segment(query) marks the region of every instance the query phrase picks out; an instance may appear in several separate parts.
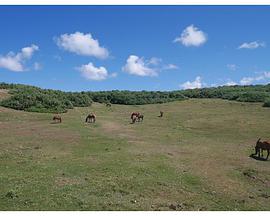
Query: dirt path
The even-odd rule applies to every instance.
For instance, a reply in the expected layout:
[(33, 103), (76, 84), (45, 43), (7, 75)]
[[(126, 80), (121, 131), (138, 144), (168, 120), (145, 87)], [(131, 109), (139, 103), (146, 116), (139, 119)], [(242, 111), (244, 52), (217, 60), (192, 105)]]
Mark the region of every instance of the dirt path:
[(8, 90), (4, 89), (0, 89), (0, 101), (5, 99), (9, 97), (10, 96), (8, 92)]
[(127, 128), (123, 125), (119, 124), (119, 123), (106, 120), (102, 120), (101, 122), (102, 128), (106, 134), (113, 135), (122, 138), (127, 138), (129, 142), (134, 142), (138, 140), (137, 136), (135, 135), (135, 131), (129, 128)]

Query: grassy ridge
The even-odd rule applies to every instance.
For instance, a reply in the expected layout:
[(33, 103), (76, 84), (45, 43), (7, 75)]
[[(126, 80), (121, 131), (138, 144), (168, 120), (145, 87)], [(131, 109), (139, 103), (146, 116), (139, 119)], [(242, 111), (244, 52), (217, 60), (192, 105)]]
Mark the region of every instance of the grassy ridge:
[(1, 101), (2, 106), (18, 110), (21, 110), (33, 112), (53, 112), (58, 113), (67, 112), (68, 109), (72, 109), (75, 107), (86, 107), (91, 105), (92, 101), (90, 97), (82, 92), (80, 93), (65, 92), (61, 91), (46, 89), (42, 89), (37, 87), (25, 85), (17, 84), (8, 84), (2, 83), (0, 85), (0, 89), (9, 89), (10, 91), (11, 97)]
[[(35, 113), (18, 111), (0, 107), (0, 133), (1, 141), (0, 164), (0, 210), (174, 210), (270, 210), (269, 202), (270, 196), (270, 170), (269, 161), (258, 161), (248, 156), (254, 152), (254, 145), (259, 136), (265, 139), (269, 138), (270, 125), (268, 123), (270, 116), (269, 109), (262, 107), (260, 103), (246, 103), (214, 99), (192, 99), (178, 102), (150, 105), (113, 105), (109, 107), (99, 103), (93, 103), (91, 107), (75, 108), (61, 115), (63, 119), (63, 124), (50, 124), (52, 115), (47, 113)], [(130, 124), (130, 114), (133, 110), (143, 112), (145, 118), (143, 123)], [(93, 124), (84, 124), (84, 118), (90, 112), (94, 112), (97, 116), (97, 122)], [(164, 111), (164, 118), (158, 118), (160, 109)]]
[(154, 91), (120, 91), (116, 90), (112, 91), (89, 92), (79, 92), (75, 93), (44, 89), (26, 85), (0, 83), (0, 89), (9, 89), (12, 96), (1, 102), (2, 106), (19, 110), (42, 112), (64, 112), (75, 107), (83, 107), (91, 105), (92, 101), (102, 103), (122, 104), (129, 105), (157, 104), (175, 101), (178, 101), (191, 98), (219, 98), (229, 100), (233, 100), (241, 102), (263, 102), (263, 106), (268, 107), (270, 106), (270, 84), (266, 85), (242, 86), (228, 86), (198, 89), (184, 90), (166, 92)]

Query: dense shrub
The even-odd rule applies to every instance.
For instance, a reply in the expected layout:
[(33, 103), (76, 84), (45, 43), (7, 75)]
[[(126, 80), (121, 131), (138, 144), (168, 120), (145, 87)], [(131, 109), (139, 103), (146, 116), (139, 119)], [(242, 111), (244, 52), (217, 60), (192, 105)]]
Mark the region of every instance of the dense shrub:
[(265, 107), (270, 107), (270, 98), (266, 99), (266, 100), (263, 105)]
[(65, 92), (40, 88), (32, 86), (19, 84), (12, 84), (0, 83), (0, 88), (5, 89), (9, 89), (9, 93), (13, 95), (7, 99), (2, 101), (1, 105), (6, 107), (21, 110), (40, 112), (64, 112), (75, 107), (79, 107), (90, 106), (92, 102), (131, 105), (138, 105), (162, 103), (186, 99), (189, 98), (218, 98), (243, 102), (264, 102), (264, 106), (269, 106), (270, 90), (270, 84), (266, 85), (236, 86), (227, 86), (207, 88), (183, 90), (166, 92), (156, 91), (123, 91), (115, 90), (111, 91), (87, 92)]
[[(22, 110), (36, 112), (53, 112), (58, 113), (65, 112), (69, 109), (71, 109), (75, 106), (90, 106), (92, 102), (91, 98), (87, 95), (82, 93), (68, 93), (60, 91), (43, 89), (31, 86), (11, 84), (11, 90), (8, 92), (12, 95), (8, 99), (1, 101), (1, 105), (6, 107), (11, 108), (18, 110)], [(0, 88), (8, 88), (7, 84), (0, 84)]]
[(249, 92), (241, 93), (236, 100), (242, 102), (263, 102), (269, 97), (269, 93), (265, 92), (261, 92), (256, 91), (252, 92)]

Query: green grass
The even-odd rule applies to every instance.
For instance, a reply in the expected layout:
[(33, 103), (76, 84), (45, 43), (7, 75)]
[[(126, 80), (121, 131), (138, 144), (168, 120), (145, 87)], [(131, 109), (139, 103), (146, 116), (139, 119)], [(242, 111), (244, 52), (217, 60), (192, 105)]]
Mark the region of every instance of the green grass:
[[(114, 105), (109, 108), (104, 105), (95, 103), (91, 108), (75, 108), (62, 115), (63, 124), (51, 124), (52, 114), (23, 112), (0, 107), (0, 210), (172, 210), (171, 205), (177, 210), (270, 210), (269, 201), (270, 197), (270, 161), (258, 161), (248, 156), (253, 153), (256, 140), (260, 137), (268, 139), (270, 127), (269, 121), (270, 115), (269, 109), (262, 107), (260, 103), (243, 103), (213, 99), (191, 99), (185, 101), (162, 104), (136, 106)], [(134, 111), (141, 111), (145, 117), (143, 122), (130, 125), (130, 113)], [(97, 116), (97, 122), (93, 124), (85, 124), (84, 119), (89, 112), (94, 112)], [(164, 118), (158, 118), (160, 109), (164, 111)]]

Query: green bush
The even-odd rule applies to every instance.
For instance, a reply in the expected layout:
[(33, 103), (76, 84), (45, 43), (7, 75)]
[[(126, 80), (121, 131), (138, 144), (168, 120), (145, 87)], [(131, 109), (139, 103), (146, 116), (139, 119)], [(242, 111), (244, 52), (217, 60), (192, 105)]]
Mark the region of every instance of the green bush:
[(115, 90), (111, 91), (87, 92), (64, 92), (55, 90), (43, 89), (33, 86), (18, 84), (12, 84), (0, 83), (0, 88), (9, 89), (9, 93), (13, 96), (9, 98), (1, 101), (1, 105), (7, 107), (20, 110), (39, 112), (64, 112), (75, 107), (85, 107), (90, 106), (92, 102), (131, 105), (155, 104), (194, 98), (218, 98), (243, 102), (264, 102), (264, 106), (269, 107), (270, 89), (270, 84), (266, 85), (234, 86), (226, 86), (207, 88), (172, 91), (168, 92), (154, 91), (123, 91)]
[(270, 107), (270, 98), (266, 99), (266, 100), (263, 105), (265, 107)]
[[(18, 110), (22, 110), (34, 112), (49, 112), (58, 113), (65, 112), (69, 109), (71, 109), (76, 106), (91, 106), (92, 100), (88, 95), (81, 93), (68, 93), (60, 91), (53, 90), (41, 89), (36, 87), (12, 84), (9, 92), (12, 96), (6, 100), (0, 101), (2, 106)], [(7, 88), (7, 85), (0, 84), (0, 88), (3, 87)]]

